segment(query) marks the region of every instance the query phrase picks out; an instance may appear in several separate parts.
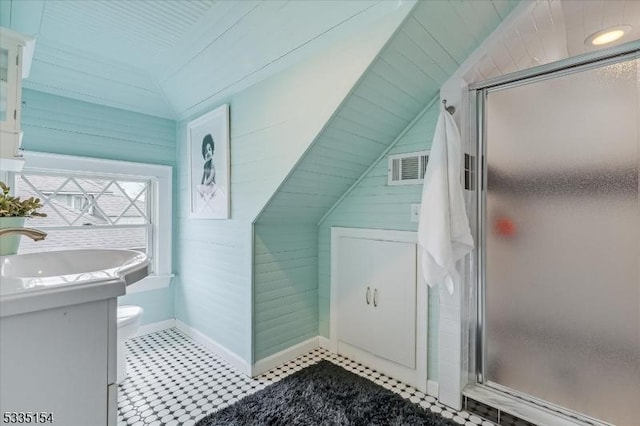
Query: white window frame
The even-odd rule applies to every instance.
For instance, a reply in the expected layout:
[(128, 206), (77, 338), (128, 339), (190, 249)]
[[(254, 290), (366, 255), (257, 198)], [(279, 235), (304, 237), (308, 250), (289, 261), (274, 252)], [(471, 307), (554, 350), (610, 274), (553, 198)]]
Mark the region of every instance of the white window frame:
[(127, 294), (159, 289), (168, 287), (173, 276), (172, 269), (172, 166), (141, 163), (46, 153), (25, 151), (23, 154), (26, 161), (22, 173), (45, 172), (58, 173), (62, 172), (79, 173), (89, 176), (93, 174), (100, 177), (123, 179), (129, 178), (140, 179), (150, 179), (152, 183), (152, 208), (154, 221), (153, 228), (152, 251), (153, 273), (141, 280), (127, 287)]

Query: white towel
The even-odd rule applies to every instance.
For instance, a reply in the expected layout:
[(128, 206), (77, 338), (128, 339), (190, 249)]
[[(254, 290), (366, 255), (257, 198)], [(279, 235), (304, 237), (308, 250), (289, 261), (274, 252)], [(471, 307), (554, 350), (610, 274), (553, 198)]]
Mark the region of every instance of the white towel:
[(422, 248), (422, 264), (424, 276), (428, 286), (445, 285), (450, 295), (454, 293), (454, 283), (459, 277), (455, 264), (473, 249), (474, 244), (466, 214), (462, 187), (460, 183), (461, 145), (459, 131), (452, 116), (442, 106), (435, 132), (424, 181), (418, 230), (419, 244)]

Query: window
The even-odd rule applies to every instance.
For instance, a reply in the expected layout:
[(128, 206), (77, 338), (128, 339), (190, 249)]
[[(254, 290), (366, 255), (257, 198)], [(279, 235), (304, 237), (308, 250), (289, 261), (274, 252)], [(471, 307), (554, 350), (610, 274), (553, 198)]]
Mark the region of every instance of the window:
[(48, 215), (43, 218), (37, 217), (29, 220), (29, 225), (48, 232), (48, 238), (38, 243), (25, 238), (21, 243), (19, 254), (64, 249), (89, 248), (111, 248), (132, 249), (148, 253), (150, 257), (155, 253), (147, 248), (152, 244), (155, 216), (154, 212), (150, 210), (153, 184), (153, 180), (149, 178), (142, 179), (99, 177), (88, 175), (82, 172), (67, 172), (63, 175), (48, 172), (28, 171), (17, 175), (15, 181), (15, 193), (23, 198), (34, 197), (41, 198), (43, 205), (42, 212)]
[(151, 260), (151, 276), (135, 284), (128, 290), (160, 288), (169, 284), (171, 273), (171, 167), (136, 163), (37, 153), (25, 153), (26, 162), (23, 171), (13, 175), (12, 187), (17, 196), (40, 198), (44, 206), (41, 211), (48, 215), (43, 218), (30, 218), (25, 225), (48, 232), (46, 240), (35, 242), (23, 237), (20, 245), (19, 254), (65, 249), (104, 248), (132, 249), (147, 253)]

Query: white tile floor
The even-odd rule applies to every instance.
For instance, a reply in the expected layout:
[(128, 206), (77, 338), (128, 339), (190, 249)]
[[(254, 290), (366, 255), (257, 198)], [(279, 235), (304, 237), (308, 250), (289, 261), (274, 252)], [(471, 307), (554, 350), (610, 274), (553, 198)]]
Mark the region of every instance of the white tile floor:
[(118, 412), (118, 426), (167, 425), (194, 425), (197, 420), (209, 413), (230, 405), (247, 395), (251, 394), (280, 379), (322, 359), (326, 359), (373, 381), (424, 408), (466, 426), (491, 426), (495, 424), (463, 411), (457, 412), (440, 404), (432, 397), (355, 362), (322, 349), (317, 349), (270, 371), (254, 379), (249, 378), (238, 372), (218, 356), (174, 328), (135, 338), (128, 342), (129, 354), (129, 376), (119, 387)]

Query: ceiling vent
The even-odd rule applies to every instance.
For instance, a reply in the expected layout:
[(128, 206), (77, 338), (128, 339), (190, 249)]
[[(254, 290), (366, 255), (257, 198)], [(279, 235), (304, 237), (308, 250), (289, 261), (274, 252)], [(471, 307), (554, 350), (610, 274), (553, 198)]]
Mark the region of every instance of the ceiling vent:
[(429, 156), (429, 151), (420, 151), (418, 152), (390, 155), (388, 163), (388, 185), (397, 185), (422, 184), (424, 179)]

